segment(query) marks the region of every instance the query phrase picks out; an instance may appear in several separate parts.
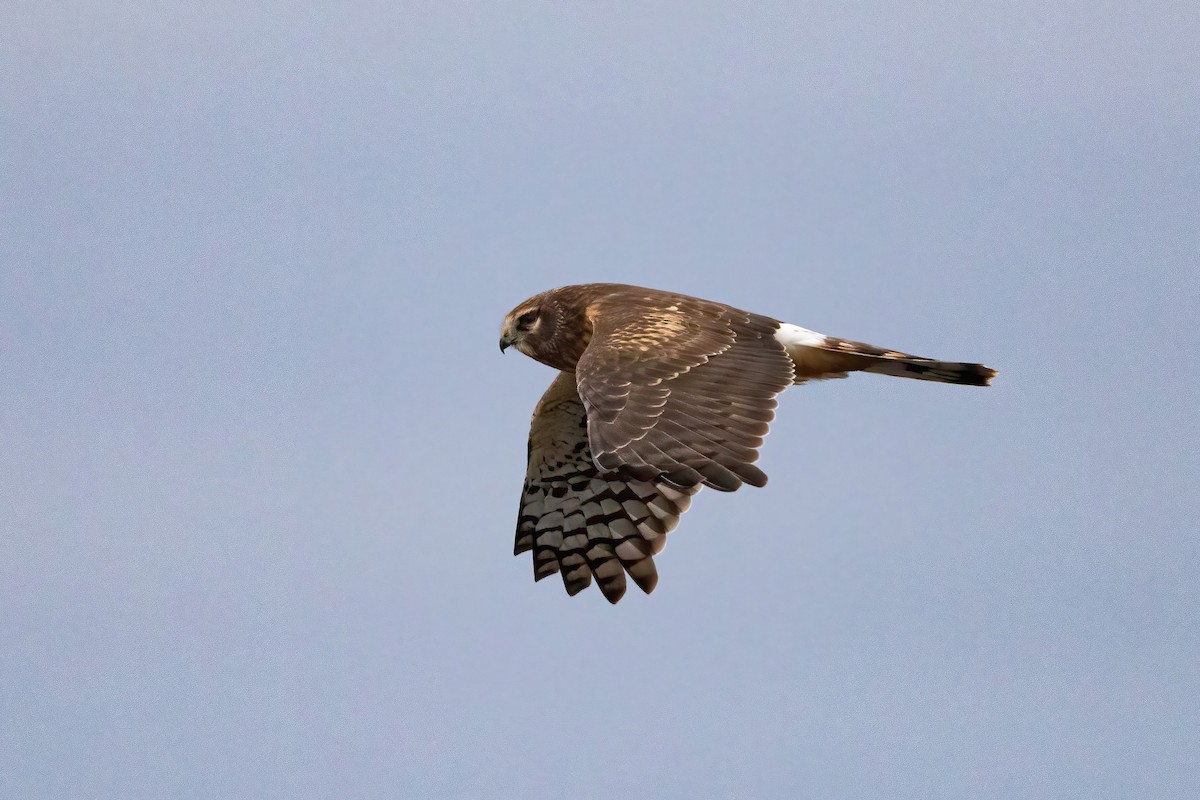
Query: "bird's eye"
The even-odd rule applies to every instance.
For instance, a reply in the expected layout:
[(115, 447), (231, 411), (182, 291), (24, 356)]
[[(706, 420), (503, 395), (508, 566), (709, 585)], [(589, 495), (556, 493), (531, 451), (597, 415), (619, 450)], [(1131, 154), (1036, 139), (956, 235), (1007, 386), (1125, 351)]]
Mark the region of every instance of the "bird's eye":
[(519, 328), (526, 329), (530, 327), (536, 320), (538, 316), (538, 310), (534, 310), (522, 314), (517, 320), (517, 324)]

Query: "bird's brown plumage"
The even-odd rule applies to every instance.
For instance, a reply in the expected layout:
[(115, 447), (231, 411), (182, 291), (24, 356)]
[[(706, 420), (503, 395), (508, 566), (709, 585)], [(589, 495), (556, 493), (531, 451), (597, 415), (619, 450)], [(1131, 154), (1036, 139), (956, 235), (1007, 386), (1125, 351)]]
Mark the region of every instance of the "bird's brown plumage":
[(864, 371), (951, 383), (985, 385), (995, 372), (978, 364), (938, 361), (831, 337), (722, 304), (673, 293), (616, 284), (587, 284), (551, 290), (530, 298), (505, 316), (500, 349), (510, 346), (561, 371), (536, 408), (531, 427), (528, 468), (517, 533), (516, 553), (533, 550), (536, 580), (560, 570), (569, 594), (576, 594), (596, 577), (606, 597), (614, 604), (625, 591), (625, 571), (648, 593), (658, 580), (651, 558), (701, 485), (732, 492), (744, 483), (762, 487), (767, 477), (754, 463), (776, 409), (776, 395), (790, 384)]

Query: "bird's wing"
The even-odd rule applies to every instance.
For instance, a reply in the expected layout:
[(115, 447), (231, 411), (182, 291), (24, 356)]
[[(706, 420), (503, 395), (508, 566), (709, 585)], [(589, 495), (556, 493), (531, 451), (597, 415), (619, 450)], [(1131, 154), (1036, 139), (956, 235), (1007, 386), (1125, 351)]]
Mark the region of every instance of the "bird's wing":
[(591, 311), (593, 335), (576, 368), (577, 387), (586, 407), (589, 443), (597, 465), (604, 470), (643, 480), (665, 481), (680, 488), (702, 484), (728, 492), (745, 483), (762, 486), (767, 476), (753, 464), (776, 408), (776, 395), (796, 378), (792, 362), (776, 335), (778, 321), (721, 304), (668, 293), (628, 289), (595, 303)]
[(560, 570), (567, 592), (573, 595), (590, 585), (593, 574), (608, 601), (616, 603), (626, 591), (625, 572), (648, 594), (658, 581), (652, 556), (663, 548), (666, 533), (674, 528), (699, 486), (676, 487), (653, 480), (642, 480), (599, 472), (588, 444), (588, 419), (572, 373), (559, 373), (542, 398), (533, 415), (529, 440), (527, 473), (521, 499), (514, 554), (533, 550), (535, 581)]

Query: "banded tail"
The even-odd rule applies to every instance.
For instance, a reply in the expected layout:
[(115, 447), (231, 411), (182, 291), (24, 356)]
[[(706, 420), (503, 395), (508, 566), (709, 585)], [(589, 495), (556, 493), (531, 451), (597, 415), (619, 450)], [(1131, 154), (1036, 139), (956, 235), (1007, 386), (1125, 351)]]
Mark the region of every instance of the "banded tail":
[(811, 379), (844, 378), (850, 370), (922, 380), (962, 385), (987, 386), (996, 371), (984, 365), (976, 363), (941, 361), (885, 349), (862, 343), (828, 336), (791, 324), (781, 323), (774, 336), (785, 348), (795, 365), (795, 384)]

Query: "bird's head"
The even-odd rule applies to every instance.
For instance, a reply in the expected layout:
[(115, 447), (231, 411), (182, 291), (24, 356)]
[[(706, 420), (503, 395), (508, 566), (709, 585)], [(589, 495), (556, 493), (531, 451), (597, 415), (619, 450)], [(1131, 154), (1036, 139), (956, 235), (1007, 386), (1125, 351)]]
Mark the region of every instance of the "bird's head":
[(557, 316), (543, 295), (537, 295), (520, 304), (507, 314), (503, 322), (500, 339), (500, 348), (502, 352), (511, 346), (528, 356), (538, 359), (539, 346), (548, 342), (553, 335)]
[(564, 287), (539, 294), (518, 305), (506, 315), (501, 329), (500, 346), (502, 352), (512, 345), (520, 352), (540, 362), (561, 370), (574, 370), (577, 362), (591, 337), (592, 327), (587, 312), (587, 298), (576, 291), (578, 287)]

